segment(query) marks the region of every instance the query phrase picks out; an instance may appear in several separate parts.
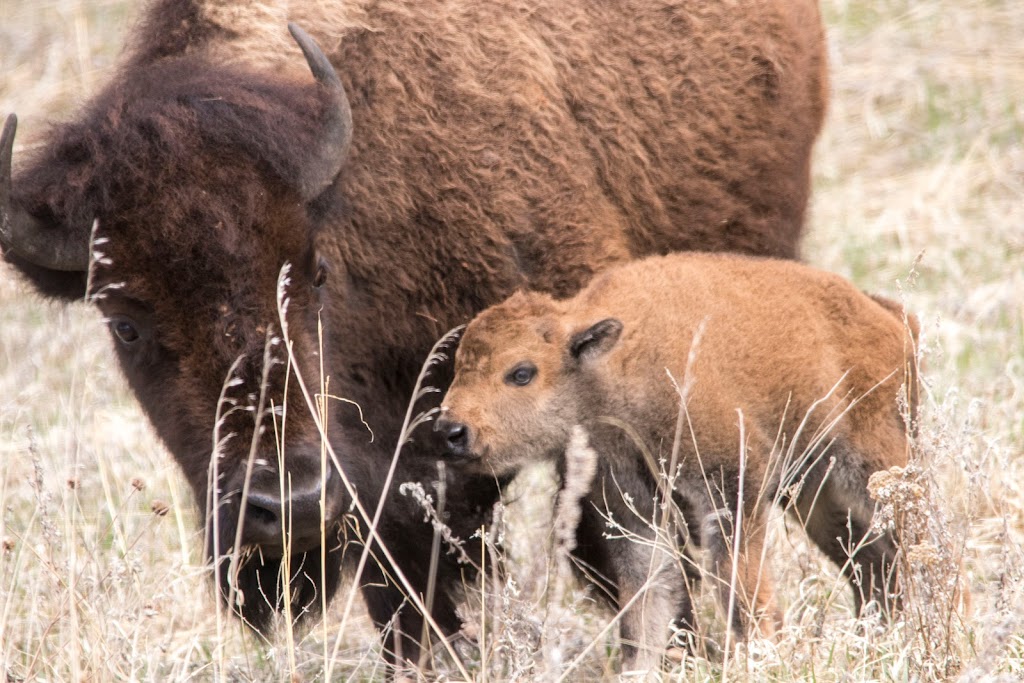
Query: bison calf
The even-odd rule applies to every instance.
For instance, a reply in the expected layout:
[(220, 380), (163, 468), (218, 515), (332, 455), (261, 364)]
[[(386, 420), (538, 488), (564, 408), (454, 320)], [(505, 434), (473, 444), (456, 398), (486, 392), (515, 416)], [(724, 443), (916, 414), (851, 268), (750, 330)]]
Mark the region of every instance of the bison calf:
[[(520, 293), (482, 313), (469, 324), (456, 357), (456, 377), (445, 399), (437, 428), (445, 434), (453, 457), (469, 469), (505, 477), (529, 461), (562, 458), (574, 427), (582, 424), (599, 456), (598, 473), (584, 503), (584, 514), (607, 516), (618, 530), (600, 570), (625, 609), (621, 627), (626, 668), (657, 666), (671, 621), (693, 628), (683, 556), (664, 544), (666, 529), (672, 545), (690, 540), (705, 549), (705, 564), (738, 637), (752, 626), (768, 636), (780, 619), (765, 563), (765, 518), (772, 503), (783, 505), (852, 582), (858, 608), (869, 598), (891, 607), (896, 539), (871, 533), (874, 504), (867, 492), (867, 478), (878, 470), (906, 463), (916, 400), (914, 348), (918, 323), (895, 303), (865, 295), (839, 277), (790, 262), (694, 253), (657, 257), (624, 265), (599, 276), (575, 298), (559, 301), (540, 293)], [(658, 503), (670, 484), (674, 508)], [(672, 526), (665, 519), (665, 509), (677, 516)]]

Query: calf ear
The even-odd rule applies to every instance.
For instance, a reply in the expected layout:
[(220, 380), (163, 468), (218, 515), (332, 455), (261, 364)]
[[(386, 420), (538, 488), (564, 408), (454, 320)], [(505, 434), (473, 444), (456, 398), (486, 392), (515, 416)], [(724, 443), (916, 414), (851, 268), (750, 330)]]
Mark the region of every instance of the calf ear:
[(584, 330), (573, 335), (570, 340), (569, 351), (573, 358), (577, 360), (583, 360), (595, 358), (607, 352), (616, 345), (623, 328), (622, 322), (613, 318), (609, 318), (596, 323)]

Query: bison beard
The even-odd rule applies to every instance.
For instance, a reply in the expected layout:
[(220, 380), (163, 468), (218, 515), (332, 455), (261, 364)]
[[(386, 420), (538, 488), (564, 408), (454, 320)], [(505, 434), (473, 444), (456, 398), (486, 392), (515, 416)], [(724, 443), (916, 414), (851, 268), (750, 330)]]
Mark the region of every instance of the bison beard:
[[(267, 635), (285, 610), (286, 595), (290, 597), (289, 611), (294, 625), (301, 625), (320, 615), (323, 605), (331, 602), (346, 572), (352, 574), (369, 534), (366, 522), (353, 511), (325, 532), (326, 545), (309, 548), (285, 558), (280, 553), (242, 546), (237, 563), (232, 563), (239, 513), (238, 492), (227, 492), (216, 505), (217, 515), (208, 515), (206, 555), (215, 571), (218, 592), (234, 613), (255, 630)], [(384, 515), (376, 531), (413, 587), (427, 587), (430, 561), (422, 550), (431, 547), (434, 529), (426, 520), (426, 512), (417, 501), (399, 491), (403, 480), (430, 482), (438, 477), (434, 461), (420, 455), (434, 436), (428, 429), (414, 433), (415, 440), (404, 447), (402, 456), (412, 459), (388, 493), (387, 510), (392, 514)], [(422, 642), (424, 620), (406, 595), (407, 591), (376, 543), (371, 543), (369, 557), (359, 581), (371, 618), (384, 630), (385, 652), (391, 655), (399, 652), (415, 661)], [(468, 540), (489, 517), (495, 489), (504, 488), (511, 479), (460, 475), (448, 469), (446, 487), (460, 495), (446, 499), (444, 519), (456, 540)], [(455, 611), (465, 584), (474, 580), (477, 567), (462, 562), (450, 548), (442, 548), (437, 560), (437, 592), (420, 596), (434, 605), (433, 618), (445, 636), (455, 635), (463, 626)], [(359, 489), (364, 508), (372, 515), (381, 494), (366, 487)], [(376, 444), (383, 462), (385, 450), (394, 450), (391, 440)], [(449, 366), (441, 369), (445, 376), (434, 378), (447, 386)], [(428, 494), (437, 495), (427, 484)], [(290, 578), (285, 592), (285, 576)]]
[[(571, 0), (528, 4), (391, 0), (306, 0), (224, 3), (213, 0), (154, 0), (148, 6), (110, 83), (31, 152), (9, 186), (13, 120), (0, 145), (0, 244), (5, 259), (45, 296), (81, 301), (87, 282), (106, 295), (92, 300), (107, 318), (129, 319), (141, 331), (136, 345), (113, 344), (133, 391), (205, 508), (211, 427), (226, 373), (242, 352), (259, 357), (267, 327), (278, 320), (275, 293), (281, 266), (291, 263), (293, 327), (303, 368), (323, 367), (333, 394), (359, 404), (378, 439), (371, 445), (350, 404), (331, 403), (331, 442), (367, 510), (376, 508), (398, 427), (422, 360), (439, 336), (522, 287), (568, 297), (605, 267), (644, 255), (691, 249), (796, 257), (809, 187), (809, 153), (823, 117), (827, 87), (821, 22), (813, 0), (766, 0), (735, 7), (717, 3)], [(326, 572), (316, 548), (289, 558), (293, 577), (284, 588), (281, 562), (268, 549), (238, 565), (243, 619), (263, 632), (289, 592), (294, 617), (310, 616), (338, 589), (341, 562), (359, 553), (329, 544)], [(378, 532), (416, 592), (425, 595), (433, 531), (415, 504), (391, 489)], [(422, 623), (387, 564), (375, 553), (359, 583), (376, 626), (402, 632), (401, 653), (415, 659)], [(503, 481), (448, 475), (449, 524), (463, 540), (488, 521)], [(454, 601), (474, 571), (442, 553), (432, 617), (447, 634), (460, 628)], [(422, 439), (404, 451), (395, 480), (432, 486), (441, 450)], [(337, 84), (325, 60), (305, 49), (308, 67), (285, 28), (287, 16), (318, 35), (343, 85)], [(238, 503), (230, 501), (217, 511), (217, 533), (207, 549), (214, 556), (233, 546)], [(599, 520), (583, 519), (580, 561), (601, 568), (604, 549)], [(105, 263), (88, 271), (81, 265), (93, 219), (98, 219)], [(221, 562), (215, 575), (230, 595), (229, 568)], [(287, 445), (316, 438), (291, 429)], [(236, 469), (244, 459), (234, 452), (224, 463)]]
[[(207, 530), (207, 556), (215, 569), (218, 592), (233, 611), (255, 630), (267, 634), (276, 615), (285, 611), (285, 596), (290, 596), (289, 612), (296, 623), (320, 614), (323, 604), (330, 601), (340, 584), (342, 564), (346, 549), (342, 527), (326, 530), (326, 553), (318, 548), (294, 554), (289, 557), (275, 557), (251, 546), (241, 548), (237, 562), (233, 562), (238, 515), (238, 497), (234, 496), (220, 504), (215, 525), (211, 515)], [(285, 577), (289, 585), (285, 591)]]

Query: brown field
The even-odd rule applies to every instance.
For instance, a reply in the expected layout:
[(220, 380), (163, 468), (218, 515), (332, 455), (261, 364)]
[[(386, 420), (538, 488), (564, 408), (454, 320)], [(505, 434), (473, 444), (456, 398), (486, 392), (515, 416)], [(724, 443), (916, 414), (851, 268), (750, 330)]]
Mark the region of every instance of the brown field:
[[(816, 153), (815, 191), (804, 255), (808, 262), (849, 276), (861, 287), (905, 301), (922, 319), (926, 371), (919, 470), (897, 510), (916, 538), (905, 617), (892, 623), (852, 615), (852, 601), (833, 565), (808, 547), (798, 528), (775, 521), (775, 567), (787, 624), (776, 643), (754, 642), (722, 658), (689, 658), (673, 672), (688, 680), (1020, 680), (1024, 673), (1024, 140), (1024, 3), (968, 0), (823, 0), (830, 43), (833, 89), (830, 117)], [(383, 678), (376, 635), (362, 612), (342, 623), (343, 594), (323, 621), (305, 632), (260, 643), (219, 610), (199, 554), (201, 540), (187, 487), (125, 388), (98, 313), (82, 304), (64, 307), (41, 301), (0, 266), (0, 671), (7, 680), (369, 680)], [(611, 680), (619, 659), (609, 613), (595, 606), (591, 595), (529, 550), (548, 543), (553, 482), (548, 470), (536, 470), (510, 492), (503, 525), (511, 580), (487, 587), (489, 606), (481, 618), (479, 587), (471, 591), (467, 614), (481, 647), (459, 649), (465, 669), (478, 680)], [(15, 156), (45, 132), (45, 121), (75, 108), (108, 76), (137, 3), (120, 0), (0, 0), (0, 114), (16, 111), (21, 122)], [(973, 598), (973, 612), (963, 621), (953, 612), (938, 578), (961, 557)], [(724, 635), (711, 600), (705, 595), (699, 605), (711, 639)], [(460, 670), (439, 656), (433, 676), (457, 680)], [(480, 555), (479, 541), (469, 541), (467, 551)]]

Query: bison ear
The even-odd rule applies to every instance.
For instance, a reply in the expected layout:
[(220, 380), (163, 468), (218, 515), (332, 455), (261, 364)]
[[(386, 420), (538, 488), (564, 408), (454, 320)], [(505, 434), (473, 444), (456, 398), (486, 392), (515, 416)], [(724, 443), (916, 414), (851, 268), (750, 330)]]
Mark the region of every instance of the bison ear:
[(606, 353), (614, 347), (620, 337), (623, 327), (622, 322), (613, 318), (609, 318), (596, 323), (585, 330), (573, 335), (570, 340), (569, 349), (571, 356), (579, 361), (595, 358)]

